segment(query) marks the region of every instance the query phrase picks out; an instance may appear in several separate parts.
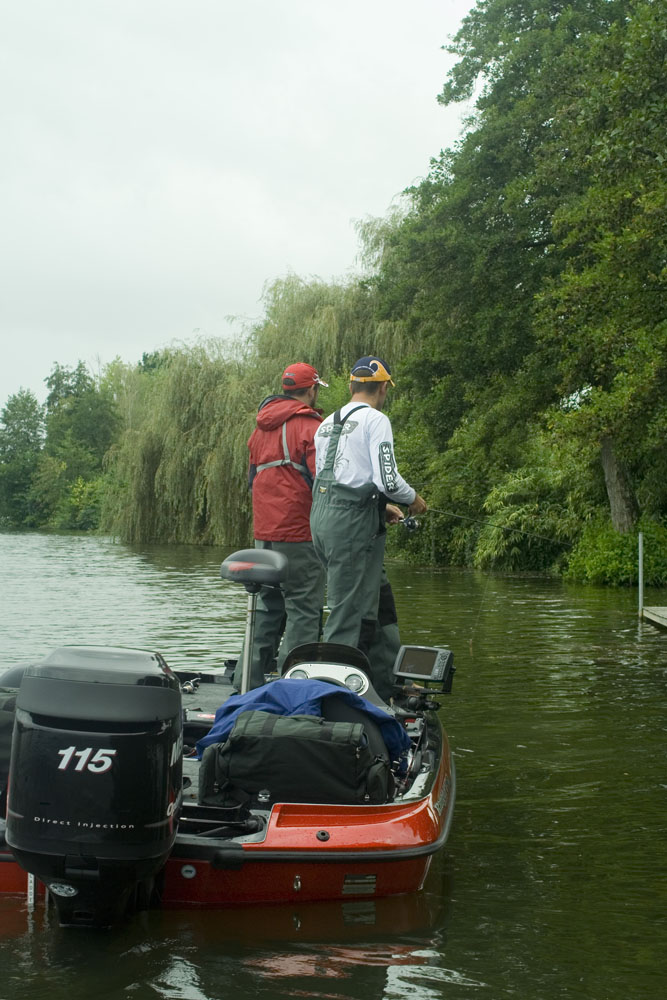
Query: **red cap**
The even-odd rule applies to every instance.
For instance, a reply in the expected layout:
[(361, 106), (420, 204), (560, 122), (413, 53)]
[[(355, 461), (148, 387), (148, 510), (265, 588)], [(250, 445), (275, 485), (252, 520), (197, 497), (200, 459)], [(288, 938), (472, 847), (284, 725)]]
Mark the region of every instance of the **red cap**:
[(287, 367), (283, 373), (282, 378), (282, 385), (288, 392), (293, 389), (302, 389), (317, 385), (328, 387), (328, 384), (321, 379), (315, 369), (310, 365), (306, 363), (296, 363)]

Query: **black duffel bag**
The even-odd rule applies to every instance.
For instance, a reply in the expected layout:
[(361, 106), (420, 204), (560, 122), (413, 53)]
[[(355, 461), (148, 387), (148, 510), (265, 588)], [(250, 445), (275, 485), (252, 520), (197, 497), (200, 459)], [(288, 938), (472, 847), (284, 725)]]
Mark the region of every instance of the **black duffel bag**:
[(387, 757), (373, 755), (362, 723), (354, 722), (329, 722), (319, 717), (306, 715), (282, 716), (262, 711), (247, 711), (239, 715), (227, 741), (207, 747), (202, 756), (199, 786), (200, 804), (228, 806), (243, 803), (255, 805), (259, 803), (291, 802), (341, 804), (376, 804), (392, 799), (394, 784)]

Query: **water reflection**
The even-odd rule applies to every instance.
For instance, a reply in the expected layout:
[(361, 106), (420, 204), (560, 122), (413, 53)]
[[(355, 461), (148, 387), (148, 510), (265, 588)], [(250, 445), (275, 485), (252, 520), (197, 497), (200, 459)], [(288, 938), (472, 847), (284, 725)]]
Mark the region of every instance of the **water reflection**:
[[(258, 907), (218, 913), (153, 913), (141, 915), (128, 926), (110, 933), (66, 932), (54, 926), (50, 917), (42, 912), (31, 918), (14, 904), (11, 916), (14, 937), (11, 981), (21, 982), (23, 996), (67, 998), (130, 996), (211, 1000), (228, 996), (231, 981), (236, 995), (278, 997), (297, 996), (320, 997), (356, 996), (395, 997), (399, 989), (409, 984), (417, 997), (439, 996), (443, 982), (476, 987), (481, 983), (444, 965), (443, 899), (427, 893), (389, 900), (315, 904), (303, 907)], [(9, 943), (5, 937), (0, 952)]]

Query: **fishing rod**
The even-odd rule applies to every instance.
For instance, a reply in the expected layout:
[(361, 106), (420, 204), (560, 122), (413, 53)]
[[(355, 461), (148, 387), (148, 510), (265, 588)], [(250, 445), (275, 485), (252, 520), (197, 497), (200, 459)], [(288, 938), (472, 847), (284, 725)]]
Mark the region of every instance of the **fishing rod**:
[[(554, 544), (558, 544), (572, 546), (571, 542), (558, 540), (523, 529), (494, 523), (484, 519), (475, 518), (467, 515), (462, 515), (449, 511), (428, 507), (424, 513), (433, 513), (455, 518), (468, 520), (472, 522), (481, 524), (505, 531), (520, 533), (528, 536)], [(400, 522), (410, 534), (419, 528), (419, 522), (415, 516), (407, 516)]]

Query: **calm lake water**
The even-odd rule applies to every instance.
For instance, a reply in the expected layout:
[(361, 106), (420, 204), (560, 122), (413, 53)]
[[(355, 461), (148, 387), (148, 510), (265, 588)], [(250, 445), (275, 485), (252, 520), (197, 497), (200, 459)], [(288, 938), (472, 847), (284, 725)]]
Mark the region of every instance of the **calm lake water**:
[[(458, 793), (451, 838), (433, 863), (424, 892), (404, 899), (201, 914), (149, 912), (112, 933), (62, 931), (40, 912), (31, 917), (22, 905), (0, 901), (0, 998), (126, 998), (130, 1000), (314, 997), (329, 1000), (499, 1000), (513, 996), (525, 1000), (663, 1000), (667, 973), (667, 769), (667, 634), (637, 621), (637, 592), (575, 587), (551, 580), (389, 566), (405, 642), (451, 645), (458, 666), (453, 692), (441, 709), (456, 757)], [(40, 658), (51, 647), (69, 642), (123, 645), (159, 650), (172, 667), (220, 664), (238, 652), (244, 626), (246, 592), (218, 579), (224, 551), (184, 547), (131, 548), (103, 538), (0, 534), (0, 669)], [(646, 593), (646, 603), (667, 605), (667, 592)]]

